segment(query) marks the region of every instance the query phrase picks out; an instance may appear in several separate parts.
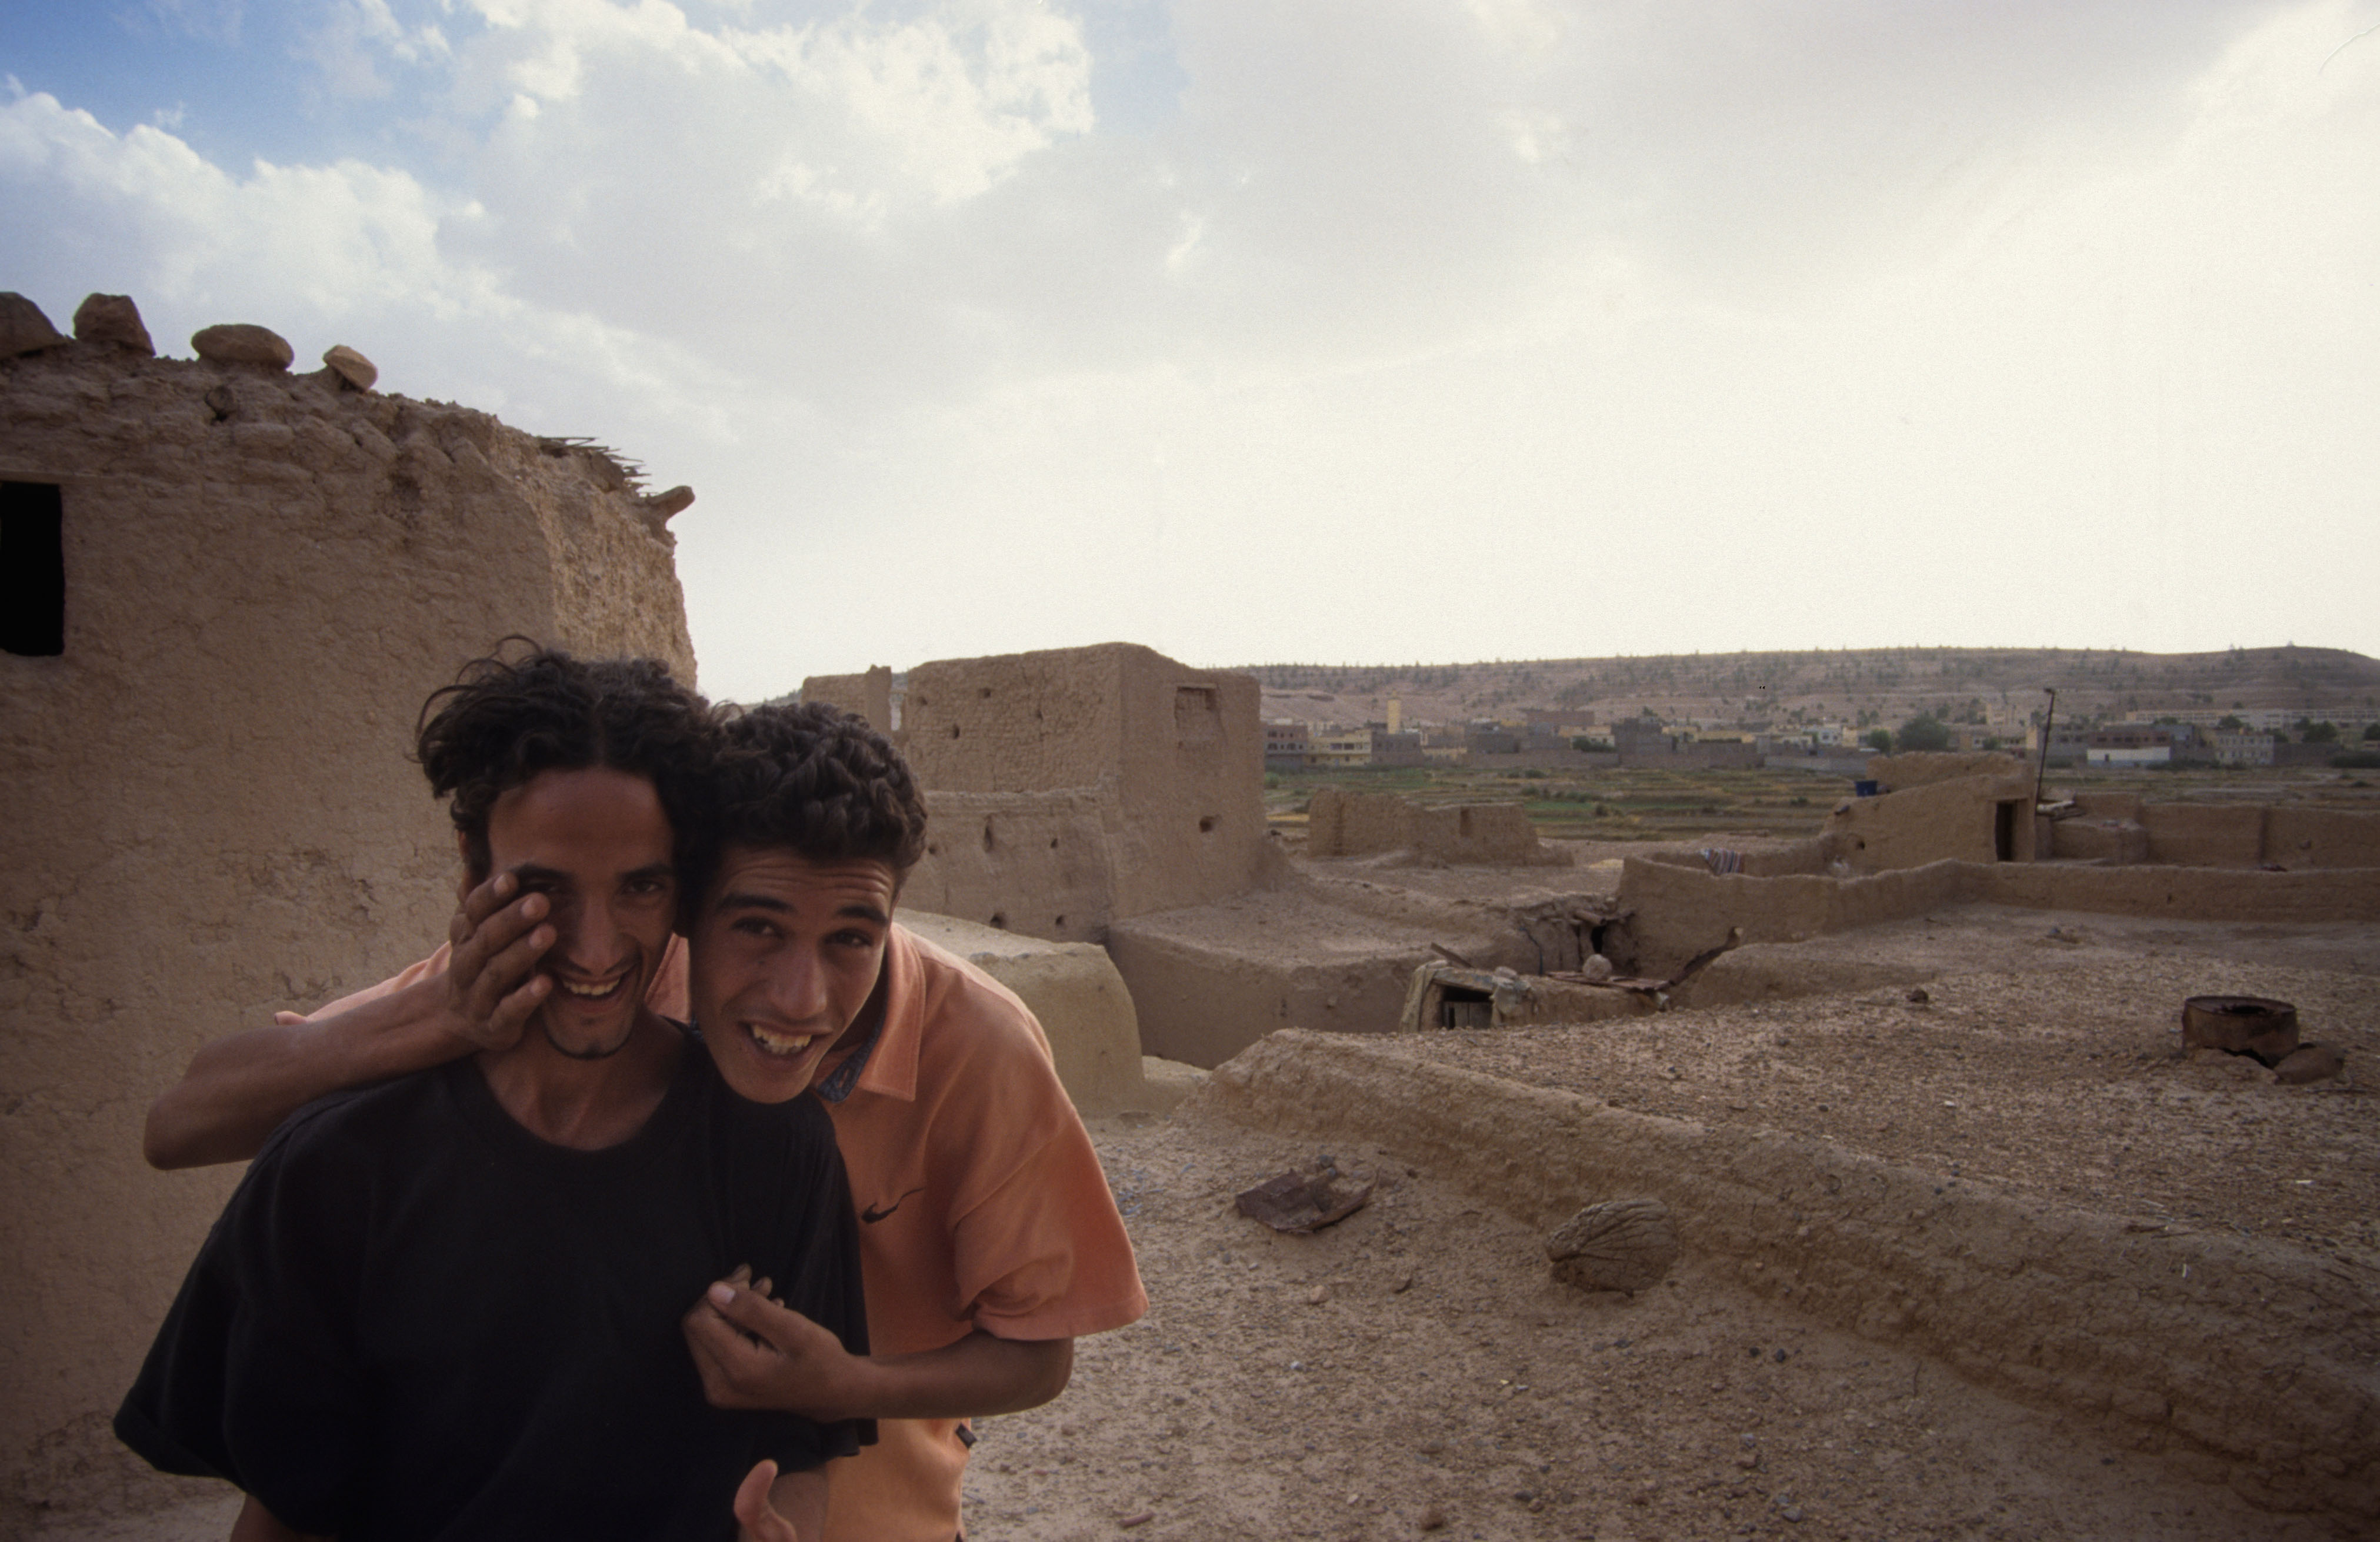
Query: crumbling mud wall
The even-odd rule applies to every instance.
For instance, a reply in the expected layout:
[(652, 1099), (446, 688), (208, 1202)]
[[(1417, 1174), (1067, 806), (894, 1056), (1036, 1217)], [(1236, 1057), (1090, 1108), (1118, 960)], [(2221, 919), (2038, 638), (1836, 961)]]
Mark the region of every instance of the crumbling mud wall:
[(2263, 859), (2291, 868), (2380, 868), (2380, 813), (2276, 805), (2267, 810), (2264, 825)]
[(1869, 873), (1914, 867), (1939, 860), (2029, 862), (2034, 859), (2034, 788), (2031, 777), (2019, 774), (1967, 776), (1925, 782), (1907, 789), (1848, 801), (1836, 807), (1826, 822), (1822, 836), (1830, 853), (1856, 872)]
[(2289, 870), (2380, 868), (2380, 816), (2367, 811), (2290, 805), (2169, 803), (2095, 796), (2079, 799), (2077, 814), (2052, 822), (2052, 856), (2119, 865), (2140, 863), (2183, 867), (2252, 868), (2269, 865)]
[(122, 1507), (162, 1492), (116, 1446), (106, 1424), (237, 1170), (158, 1175), (140, 1157), (143, 1112), (204, 1039), (379, 979), (441, 940), (452, 905), (453, 836), (407, 754), (418, 707), (468, 656), (516, 631), (594, 653), (658, 654), (688, 678), (694, 666), (666, 528), (609, 455), (529, 438), (471, 410), (351, 389), (334, 374), (293, 375), (268, 365), (161, 358), (112, 343), (84, 340), (0, 360), (0, 480), (56, 498), (63, 540), (64, 650), (53, 656), (0, 655), (0, 778), (10, 802), (0, 837), (0, 1529), (73, 1497)]
[(1670, 1206), (1682, 1243), (1724, 1278), (1836, 1326), (1916, 1349), (2009, 1394), (2196, 1459), (2204, 1473), (2277, 1510), (2318, 1508), (2367, 1523), (2380, 1515), (2380, 1470), (2362, 1456), (2380, 1447), (2380, 1341), (2364, 1281), (2353, 1270), (2286, 1244), (2130, 1223), (2122, 1217), (2062, 1208), (1796, 1136), (1703, 1125), (1621, 1110), (1568, 1092), (1527, 1087), (1399, 1053), (1395, 1039), (1361, 1040), (1292, 1031), (1276, 1034), (1216, 1070), (1181, 1111), (1322, 1139), (1375, 1141), (1538, 1226), (1552, 1226), (1592, 1200), (1645, 1195)]
[(1637, 972), (1653, 973), (1674, 966), (1741, 929), (1745, 942), (1790, 941), (1896, 920), (1944, 906), (1974, 903), (2187, 920), (2309, 923), (2362, 920), (2380, 914), (2380, 868), (2296, 872), (2154, 867), (2099, 867), (1946, 861), (1859, 877), (1726, 875), (1631, 857), (1624, 861), (1618, 893)]
[(2187, 867), (2253, 868), (2263, 860), (2266, 811), (2263, 807), (2160, 803), (2143, 803), (2135, 815), (2146, 846), (2142, 860)]
[(1112, 921), (1214, 901), (1255, 886), (1267, 872), (1258, 685), (1250, 675), (1191, 669), (1141, 646), (1111, 645), (923, 664), (910, 671), (901, 742), (927, 793), (936, 829), (928, 856), (909, 880), (920, 905), (1050, 939), (1103, 941)]
[(1102, 942), (1113, 919), (1113, 885), (1110, 830), (1117, 808), (1107, 790), (1097, 787), (1036, 794), (927, 792), (929, 816), (927, 854), (905, 882), (900, 904), (1024, 935), (1056, 941)]
[(1131, 990), (1146, 1052), (1195, 1066), (1213, 1067), (1277, 1029), (1299, 1026), (1370, 1033), (1392, 1031), (1402, 1009), (1412, 969), (1433, 956), (1427, 942), (1411, 936), (1312, 929), (1297, 931), (1294, 950), (1269, 951), (1232, 918), (1195, 908), (1119, 922), (1108, 945)]
[(802, 702), (830, 704), (862, 717), (873, 729), (889, 735), (894, 731), (892, 702), (892, 671), (887, 666), (878, 665), (857, 674), (809, 676), (804, 680), (799, 693)]
[(1511, 802), (1425, 806), (1395, 794), (1351, 792), (1327, 787), (1315, 793), (1309, 803), (1306, 854), (1310, 856), (1352, 856), (1407, 851), (1419, 857), (1449, 863), (1513, 865), (1559, 860), (1548, 854), (1522, 805)]

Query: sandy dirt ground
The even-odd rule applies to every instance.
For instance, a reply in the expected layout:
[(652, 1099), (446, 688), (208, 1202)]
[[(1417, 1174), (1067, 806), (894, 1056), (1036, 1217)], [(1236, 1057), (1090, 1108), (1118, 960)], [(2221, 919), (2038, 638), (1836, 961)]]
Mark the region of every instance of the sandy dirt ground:
[[(1971, 1386), (1932, 1361), (1813, 1324), (1777, 1304), (1730, 1292), (1684, 1259), (1668, 1282), (1634, 1297), (1583, 1294), (1551, 1281), (1539, 1234), (1397, 1158), (1392, 1132), (1368, 1151), (1330, 1153), (1386, 1180), (1370, 1207), (1315, 1237), (1277, 1236), (1234, 1212), (1232, 1195), (1319, 1151), (1190, 1111), (1153, 1127), (1107, 1121), (1096, 1133), (1140, 1251), (1153, 1310), (1137, 1328), (1085, 1342), (1074, 1388), (1053, 1407), (987, 1422), (969, 1495), (970, 1537), (1329, 1537), (2318, 1538), (2359, 1535), (2350, 1523), (2256, 1510), (2198, 1466)], [(2304, 1248), (2370, 1278), (2379, 1313), (2380, 927), (2228, 928), (1974, 907), (1731, 959), (1733, 1004), (1568, 1028), (1414, 1035), (1403, 1051), (1656, 1114), (1815, 1135), (1875, 1155), (2173, 1230), (2226, 1229)], [(2302, 1037), (2348, 1052), (2345, 1078), (2292, 1087), (2244, 1059), (2180, 1050), (2180, 1000), (2216, 992), (2279, 996), (2300, 1006)]]
[(2261, 1512), (2169, 1457), (2131, 1449), (1968, 1385), (1932, 1363), (1806, 1322), (1786, 1309), (1715, 1286), (1687, 1258), (1663, 1285), (1633, 1296), (1581, 1293), (1551, 1281), (1539, 1234), (1378, 1149), (1330, 1154), (1390, 1180), (1365, 1210), (1312, 1237), (1277, 1236), (1234, 1212), (1232, 1194), (1318, 1151), (1194, 1116), (1139, 1129), (1107, 1121), (1096, 1133), (1138, 1247), (1153, 1305), (1143, 1324), (1082, 1343), (1074, 1387), (1051, 1407), (985, 1422), (969, 1489), (966, 1535), (973, 1539), (1203, 1538), (1888, 1538), (2313, 1539), (2354, 1536), (2344, 1524)]

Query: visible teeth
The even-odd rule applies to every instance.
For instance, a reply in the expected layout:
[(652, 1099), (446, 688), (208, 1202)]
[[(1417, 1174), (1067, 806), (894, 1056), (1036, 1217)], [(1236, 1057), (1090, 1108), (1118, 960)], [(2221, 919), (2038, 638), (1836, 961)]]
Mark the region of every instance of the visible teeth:
[(556, 981), (565, 991), (577, 996), (589, 998), (599, 998), (611, 994), (621, 982), (617, 979), (606, 983), (594, 985), (561, 980)]
[(814, 1038), (815, 1035), (793, 1035), (779, 1033), (754, 1024), (747, 1026), (754, 1040), (764, 1050), (774, 1054), (788, 1055), (797, 1053), (808, 1048)]

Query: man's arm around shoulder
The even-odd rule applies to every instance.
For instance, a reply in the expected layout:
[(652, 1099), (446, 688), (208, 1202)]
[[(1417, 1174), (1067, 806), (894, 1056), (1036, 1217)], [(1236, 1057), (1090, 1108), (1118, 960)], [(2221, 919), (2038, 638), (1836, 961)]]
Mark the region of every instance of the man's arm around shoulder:
[(550, 903), (541, 893), (514, 898), (518, 883), (511, 873), (500, 873), (464, 895), (450, 929), (450, 955), (442, 968), (434, 955), (379, 988), (358, 994), (310, 1018), (281, 1013), (273, 1025), (237, 1032), (200, 1047), (179, 1082), (152, 1103), (144, 1126), (143, 1154), (152, 1166), (168, 1170), (252, 1159), (274, 1128), (298, 1108), (331, 1092), (433, 1066), (482, 1050), (508, 1047), (552, 985), (535, 967), (555, 936), (542, 922)]

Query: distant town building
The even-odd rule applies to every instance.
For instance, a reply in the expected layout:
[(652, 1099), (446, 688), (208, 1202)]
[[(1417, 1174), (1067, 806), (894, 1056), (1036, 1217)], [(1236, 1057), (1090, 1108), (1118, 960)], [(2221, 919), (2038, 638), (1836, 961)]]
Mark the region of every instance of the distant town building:
[(1269, 771), (1302, 770), (1309, 763), (1310, 743), (1309, 731), (1304, 722), (1293, 720), (1272, 720), (1265, 722), (1265, 768)]
[(2240, 731), (2217, 731), (2213, 735), (2214, 754), (2217, 763), (2226, 766), (2270, 766), (2274, 760), (2274, 737), (2270, 733)]
[(2168, 763), (2172, 760), (2173, 735), (2168, 727), (2130, 723), (2091, 732), (2085, 740), (2086, 763), (2095, 766), (2133, 766)]
[(1332, 728), (1311, 734), (1308, 762), (1315, 767), (1414, 766), (1426, 762), (1420, 733), (1390, 733), (1384, 724), (1369, 724), (1354, 729)]

